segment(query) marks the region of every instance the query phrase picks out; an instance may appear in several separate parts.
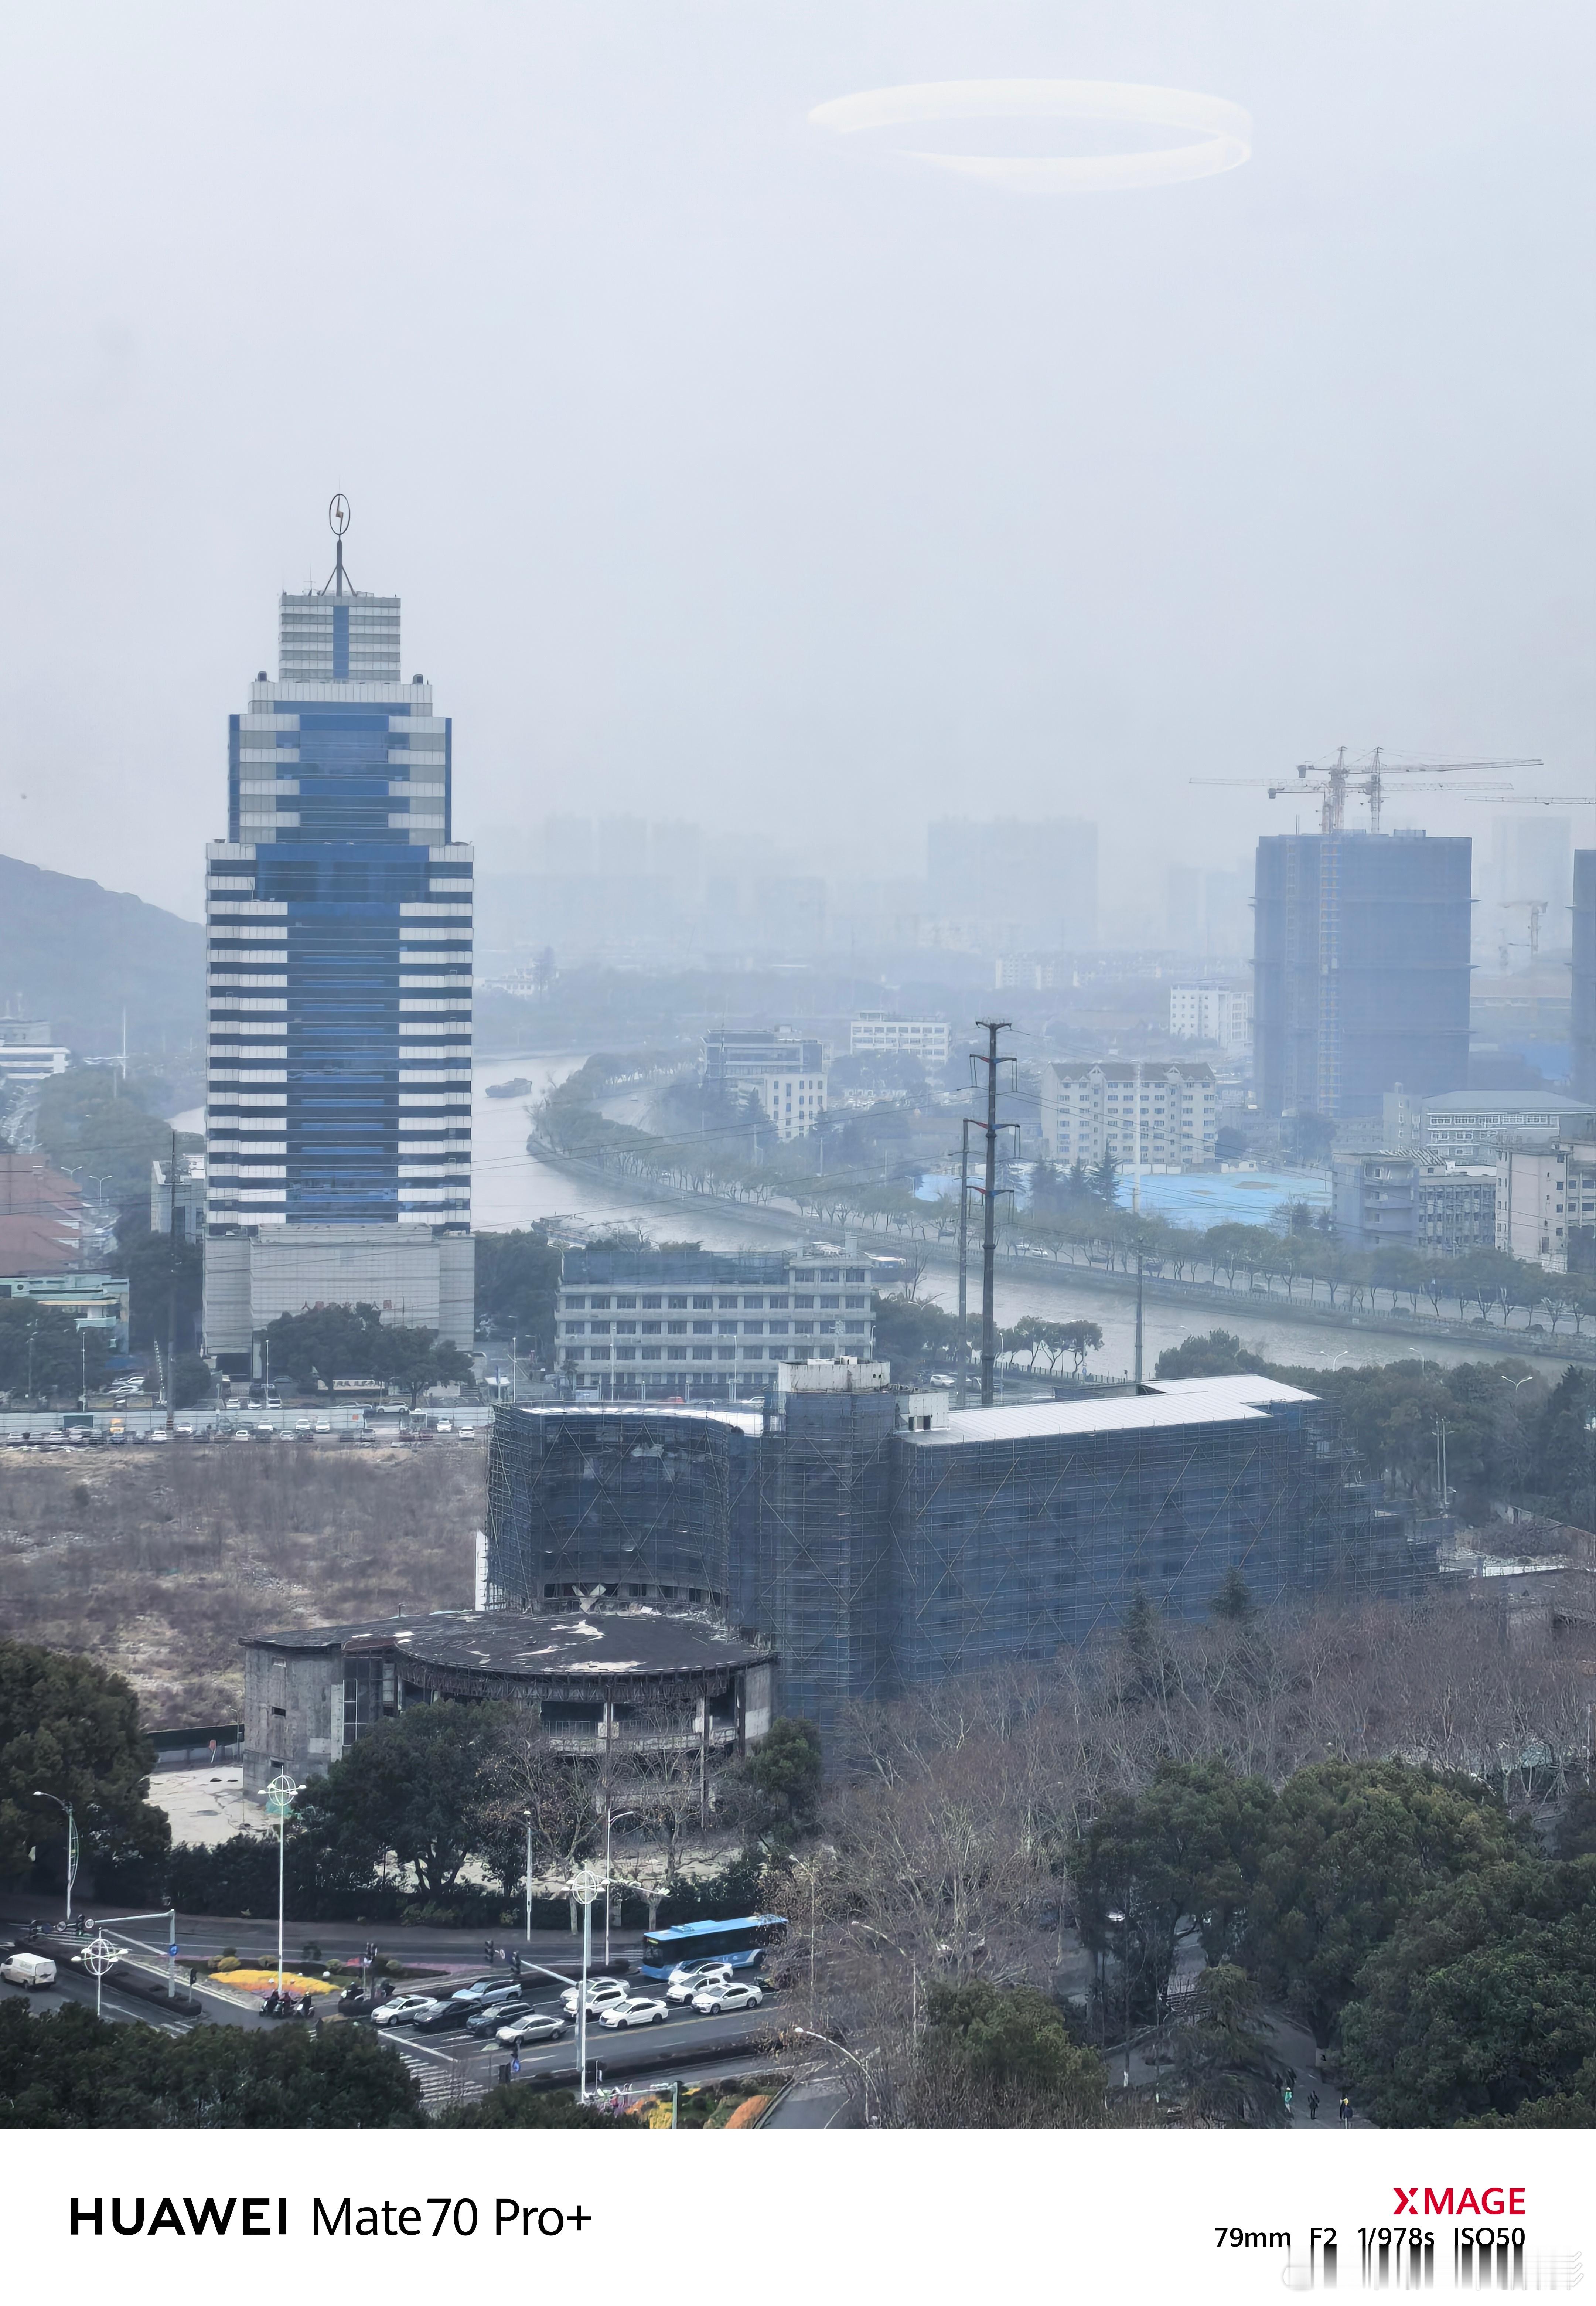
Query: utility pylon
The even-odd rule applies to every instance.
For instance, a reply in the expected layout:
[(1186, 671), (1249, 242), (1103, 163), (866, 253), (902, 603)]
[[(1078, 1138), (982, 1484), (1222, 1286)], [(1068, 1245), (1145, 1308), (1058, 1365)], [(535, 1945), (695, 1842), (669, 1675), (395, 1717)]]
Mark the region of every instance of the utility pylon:
[[(989, 1036), (986, 1054), (971, 1053), (971, 1086), (977, 1085), (976, 1067), (986, 1067), (986, 1121), (969, 1124), (982, 1129), (985, 1138), (985, 1183), (981, 1189), (984, 1200), (981, 1379), (981, 1406), (989, 1406), (993, 1404), (995, 1355), (994, 1283), (996, 1173), (998, 1070), (1000, 1064), (1015, 1065), (1015, 1058), (998, 1056), (998, 1035), (1012, 1028), (1011, 1021), (977, 1021), (978, 1028)], [(1002, 1127), (1018, 1130), (1018, 1123), (1002, 1123)]]

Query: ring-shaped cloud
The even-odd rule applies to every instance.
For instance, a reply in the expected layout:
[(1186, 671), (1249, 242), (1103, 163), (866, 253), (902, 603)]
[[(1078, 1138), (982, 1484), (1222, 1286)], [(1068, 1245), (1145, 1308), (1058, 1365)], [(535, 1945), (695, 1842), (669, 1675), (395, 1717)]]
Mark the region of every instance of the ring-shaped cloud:
[(855, 94), (819, 104), (807, 115), (811, 124), (837, 134), (952, 122), (1026, 119), (1109, 122), (1199, 132), (1199, 141), (1112, 155), (1066, 157), (1009, 157), (952, 154), (896, 143), (900, 156), (1007, 190), (1031, 192), (1134, 189), (1184, 182), (1236, 168), (1250, 158), (1251, 118), (1239, 105), (1205, 94), (1143, 84), (1054, 80), (994, 80), (908, 84)]

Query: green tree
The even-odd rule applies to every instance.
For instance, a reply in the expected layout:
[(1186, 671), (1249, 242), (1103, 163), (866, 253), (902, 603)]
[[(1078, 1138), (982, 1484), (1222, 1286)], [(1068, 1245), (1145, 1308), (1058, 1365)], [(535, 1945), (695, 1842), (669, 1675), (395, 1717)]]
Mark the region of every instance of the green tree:
[(136, 1351), (158, 1347), (164, 1355), (171, 1335), (180, 1354), (192, 1352), (200, 1335), (203, 1278), (201, 1244), (146, 1229), (122, 1252), (119, 1261), (128, 1278), (130, 1293), (130, 1342)]
[(1226, 1572), (1209, 1605), (1210, 1615), (1216, 1620), (1242, 1627), (1252, 1621), (1258, 1613), (1252, 1593), (1239, 1566), (1233, 1563)]
[(1263, 1373), (1268, 1366), (1259, 1354), (1243, 1346), (1237, 1335), (1217, 1327), (1203, 1337), (1189, 1337), (1179, 1345), (1165, 1349), (1159, 1355), (1154, 1371), (1156, 1379), (1174, 1379), (1223, 1375)]
[(957, 1353), (957, 1320), (932, 1301), (896, 1294), (882, 1297), (876, 1307), (875, 1341), (877, 1355), (890, 1363), (895, 1376), (907, 1377), (940, 1365), (953, 1366)]
[(1536, 1486), (1554, 1508), (1582, 1529), (1596, 1528), (1596, 1379), (1590, 1371), (1569, 1368), (1537, 1415), (1534, 1435), (1534, 1457), (1537, 1469)]
[(1431, 1888), (1512, 1853), (1517, 1842), (1506, 1816), (1475, 1783), (1390, 1762), (1314, 1764), (1295, 1772), (1280, 1792), (1252, 1900), (1246, 1949), (1248, 1963), (1268, 1990), (1284, 1994), (1311, 2029), (1318, 2046), (1327, 2049), (1366, 1960), (1390, 1938), (1403, 1914)]
[(1119, 1173), (1118, 1165), (1111, 1152), (1105, 1149), (1100, 1159), (1088, 1174), (1092, 1191), (1105, 1206), (1112, 1209), (1117, 1205)]
[(109, 1352), (105, 1331), (78, 1330), (73, 1315), (21, 1296), (0, 1296), (0, 1390), (21, 1400), (76, 1398), (85, 1369), (90, 1390), (100, 1385)]
[(414, 1866), (421, 1887), (432, 1895), (448, 1891), (488, 1831), (484, 1809), (491, 1765), (506, 1724), (506, 1707), (445, 1702), (414, 1704), (361, 1739), (307, 1788), (297, 1806), (302, 1830), (347, 1865), (375, 1864), (391, 1849), (401, 1866)]
[(279, 1315), (268, 1328), (272, 1371), (309, 1388), (319, 1379), (329, 1385), (335, 1378), (370, 1378), (406, 1388), (414, 1405), (421, 1391), (432, 1384), (462, 1382), (470, 1377), (470, 1362), (465, 1354), (430, 1328), (383, 1323), (375, 1305), (363, 1303), (352, 1306), (324, 1306), (300, 1315)]
[(744, 1764), (747, 1777), (758, 1798), (766, 1824), (800, 1832), (811, 1829), (817, 1818), (824, 1772), (820, 1731), (810, 1721), (792, 1717), (778, 1717), (766, 1734), (750, 1751)]
[(14, 1998), (0, 2005), (0, 2126), (21, 2128), (103, 2127), (356, 2128), (422, 2126), (418, 2088), (401, 2058), (375, 2035), (349, 2024), (253, 2030), (205, 2024), (175, 2037), (142, 2023), (111, 2023), (74, 2004), (38, 2017)]
[(214, 1382), (209, 1366), (200, 1354), (179, 1353), (174, 1367), (172, 1390), (172, 1405), (179, 1410), (205, 1402), (210, 1396)]
[(436, 2118), (436, 2126), (454, 2128), (601, 2128), (610, 2130), (641, 2127), (634, 2116), (611, 2114), (593, 2105), (579, 2103), (567, 2089), (543, 2090), (512, 2083), (499, 2085), (477, 2102), (442, 2109)]
[[(116, 1066), (75, 1065), (43, 1082), (35, 1124), (38, 1147), (56, 1169), (104, 1179), (107, 1199), (116, 1208), (131, 1203), (148, 1208), (151, 1163), (169, 1157), (173, 1140), (169, 1124), (149, 1108), (144, 1089), (135, 1078), (124, 1082)], [(200, 1136), (178, 1132), (178, 1152), (201, 1150), (204, 1141)]]
[(66, 1830), (64, 1813), (52, 1803), (35, 1798), (38, 1789), (72, 1804), (84, 1851), (115, 1861), (162, 1856), (170, 1844), (167, 1817), (145, 1799), (156, 1754), (139, 1724), (137, 1698), (126, 1682), (82, 1657), (30, 1644), (0, 1640), (0, 1874), (16, 1874), (26, 1865), (29, 1848), (64, 1844)]
[(1175, 2077), (1193, 2110), (1225, 2124), (1278, 2124), (1285, 2119), (1284, 2103), (1274, 2080), (1274, 2055), (1259, 2023), (1261, 2009), (1257, 1989), (1243, 1969), (1224, 1962), (1199, 1974), (1174, 2036)]
[(1101, 2114), (1106, 2079), (1101, 2058), (1072, 2040), (1058, 2005), (1039, 1991), (1027, 1986), (1002, 1987), (981, 1979), (955, 1986), (934, 1985), (928, 1993), (926, 2028), (920, 2039), (913, 2096), (921, 2104), (970, 2123), (1072, 2114), (1080, 2118)]
[(1465, 1870), (1401, 1914), (1388, 1942), (1371, 1957), (1341, 2021), (1344, 2055), (1354, 2084), (1383, 2126), (1447, 2126), (1479, 2115), (1515, 2116), (1536, 2100), (1586, 2092), (1596, 2050), (1596, 1858), (1554, 1865), (1522, 1858)]
[(548, 1362), (552, 1360), (561, 1253), (542, 1225), (507, 1232), (479, 1232), (474, 1237), (476, 1318), (480, 1332), (497, 1337), (518, 1339), (517, 1351)]
[[(1164, 2007), (1178, 1943), (1195, 1934), (1210, 1965), (1232, 1960), (1245, 1934), (1250, 1907), (1276, 1811), (1276, 1796), (1263, 1779), (1238, 1776), (1218, 1759), (1191, 1763), (1164, 1762), (1141, 1792), (1106, 1803), (1079, 1841), (1073, 1867), (1080, 1931), (1088, 1949), (1129, 1965), (1131, 2013), (1152, 2018)], [(1122, 1924), (1108, 1920), (1114, 1911), (1127, 1917)]]

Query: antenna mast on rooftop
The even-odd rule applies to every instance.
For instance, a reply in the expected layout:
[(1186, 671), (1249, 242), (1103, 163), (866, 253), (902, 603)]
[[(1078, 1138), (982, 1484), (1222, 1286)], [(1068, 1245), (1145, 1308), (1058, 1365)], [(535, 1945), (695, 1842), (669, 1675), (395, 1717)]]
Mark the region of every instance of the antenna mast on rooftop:
[[(341, 491), (335, 494), (329, 506), (329, 522), (337, 540), (335, 571), (321, 589), (324, 595), (330, 588), (337, 596), (342, 596), (346, 590), (346, 575), (343, 554), (343, 538), (351, 522), (351, 510), (347, 498)], [(352, 594), (354, 589), (351, 584), (347, 588)]]

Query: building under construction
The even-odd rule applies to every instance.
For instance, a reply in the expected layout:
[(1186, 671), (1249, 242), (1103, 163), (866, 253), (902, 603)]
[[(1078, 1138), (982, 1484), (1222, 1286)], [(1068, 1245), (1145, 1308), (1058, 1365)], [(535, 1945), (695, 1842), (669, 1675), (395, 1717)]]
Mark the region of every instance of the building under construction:
[(1574, 860), (1573, 941), (1571, 1001), (1572, 1051), (1572, 1088), (1575, 1097), (1596, 1101), (1596, 849), (1575, 851)]
[(1318, 1397), (1264, 1378), (1235, 1377), (1149, 1384), (1135, 1394), (952, 1413), (943, 1395), (892, 1388), (883, 1364), (789, 1365), (769, 1408), (603, 1405), (500, 1409), (491, 1441), (483, 1601), (552, 1615), (579, 1600), (716, 1612), (778, 1652), (778, 1709), (832, 1726), (849, 1700), (888, 1698), (945, 1676), (1046, 1659), (1118, 1624), (1138, 1592), (1174, 1617), (1200, 1617), (1233, 1567), (1261, 1604), (1337, 1591), (1396, 1598), (1413, 1592), (1429, 1567), (1400, 1517), (1378, 1512)]
[(1417, 1095), (1462, 1089), (1467, 1082), (1470, 1010), (1472, 844), (1469, 839), (1336, 830), (1259, 839), (1257, 854), (1255, 917), (1256, 1064), (1262, 1110), (1273, 1115), (1317, 1115), (1331, 1119), (1379, 1115), (1384, 1093), (1398, 1087)]

